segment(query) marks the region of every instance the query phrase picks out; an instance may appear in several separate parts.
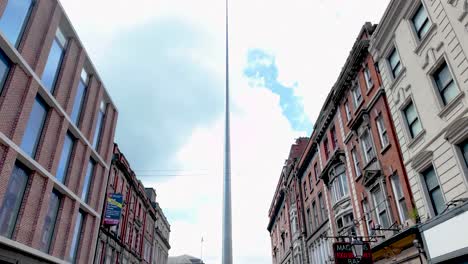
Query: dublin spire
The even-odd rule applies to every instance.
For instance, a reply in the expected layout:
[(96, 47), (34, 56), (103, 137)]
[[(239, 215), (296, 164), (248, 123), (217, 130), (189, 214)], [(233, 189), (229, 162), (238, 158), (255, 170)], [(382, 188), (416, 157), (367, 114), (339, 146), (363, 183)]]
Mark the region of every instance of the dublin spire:
[(226, 24), (225, 33), (225, 40), (226, 48), (225, 46), (226, 63), (225, 67), (226, 71), (225, 96), (225, 131), (224, 154), (224, 169), (223, 208), (222, 253), (222, 264), (232, 264), (232, 226), (231, 203), (231, 171), (230, 148), (230, 128), (229, 95), (229, 29), (228, 12), (229, 8), (228, 4), (228, 0), (226, 0), (225, 7), (225, 20)]

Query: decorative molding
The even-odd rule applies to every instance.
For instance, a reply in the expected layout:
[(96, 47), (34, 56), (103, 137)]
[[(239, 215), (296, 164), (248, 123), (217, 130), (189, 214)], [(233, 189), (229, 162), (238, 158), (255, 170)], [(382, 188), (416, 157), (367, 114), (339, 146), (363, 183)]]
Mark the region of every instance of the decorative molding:
[(453, 144), (459, 143), (461, 141), (467, 136), (468, 136), (468, 116), (464, 116), (458, 119), (457, 119), (447, 126), (447, 131), (445, 134), (444, 138), (448, 141)]
[(412, 164), (411, 164), (414, 169), (418, 172), (420, 172), (428, 166), (432, 160), (433, 154), (433, 153), (434, 152), (425, 150), (420, 152), (413, 157)]
[(435, 46), (436, 47), (430, 47), (426, 52), (426, 54), (423, 58), (421, 65), (424, 70), (429, 66), (430, 62), (432, 62), (432, 64), (436, 62), (436, 56), (435, 52), (439, 52), (442, 48), (444, 44), (444, 42), (443, 41), (439, 41)]

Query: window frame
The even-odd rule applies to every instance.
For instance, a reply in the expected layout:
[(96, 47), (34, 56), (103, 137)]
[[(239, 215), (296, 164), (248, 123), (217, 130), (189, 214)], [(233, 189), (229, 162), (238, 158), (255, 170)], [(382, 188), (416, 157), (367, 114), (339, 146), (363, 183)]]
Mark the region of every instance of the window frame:
[(6, 81), (7, 80), (9, 75), (10, 75), (12, 63), (10, 59), (7, 56), (1, 49), (0, 52), (0, 61), (5, 64), (6, 70), (4, 74), (3, 78), (0, 78), (0, 95), (2, 95), (2, 93), (5, 87)]
[(344, 104), (345, 109), (345, 113), (347, 120), (348, 123), (352, 118), (352, 113), (349, 106), (349, 102), (347, 99)]
[[(81, 84), (83, 85), (84, 89), (81, 99), (77, 106), (75, 106), (76, 101), (74, 101), (74, 102), (71, 114), (70, 113), (70, 118), (74, 123), (77, 127), (81, 124), (81, 120), (83, 115), (83, 110), (85, 103), (89, 87), (90, 78), (89, 73), (85, 70), (87, 69), (83, 68), (80, 77), (77, 88), (77, 93), (78, 93), (80, 85)], [(77, 113), (76, 120), (74, 120), (73, 116), (75, 111), (75, 107), (77, 107), (76, 109)], [(76, 98), (78, 94), (75, 94), (75, 100)]]
[[(22, 137), (21, 141), (20, 148), (33, 159), (35, 159), (37, 154), (38, 148), (42, 139), (44, 132), (45, 125), (47, 122), (51, 107), (46, 102), (41, 95), (37, 94), (36, 96), (30, 112), (29, 115)], [(26, 135), (29, 123), (31, 120), (35, 103), (37, 103), (43, 108), (45, 113), (42, 119), (38, 135), (34, 143), (34, 147), (32, 148), (31, 153), (27, 152), (26, 151), (23, 147), (23, 141)]]
[[(24, 36), (25, 30), (29, 24), (32, 13), (32, 12), (36, 6), (38, 0), (31, 0), (31, 3), (29, 7), (23, 22), (21, 26), (16, 40), (15, 43), (13, 43), (9, 42), (17, 49), (18, 49), (22, 41)], [(5, 39), (9, 41), (7, 37), (5, 35)], [(7, 11), (6, 10), (6, 6), (5, 5), (5, 9), (3, 12)], [(1, 17), (3, 17), (3, 13), (2, 12)]]
[[(360, 135), (359, 139), (361, 143), (362, 154), (364, 157), (364, 163), (365, 161), (364, 167), (376, 157), (375, 146), (374, 146), (370, 128), (365, 128), (361, 135)], [(367, 142), (365, 135), (367, 135)], [(366, 146), (368, 142), (369, 146)]]
[[(426, 203), (428, 207), (429, 211), (432, 216), (437, 216), (441, 214), (441, 212), (437, 212), (436, 208), (435, 201), (433, 198), (432, 194), (437, 187), (439, 190), (440, 190), (442, 199), (444, 199), (443, 200), (445, 207), (447, 202), (446, 200), (444, 191), (443, 191), (439, 176), (433, 163), (432, 162), (427, 166), (419, 173), (421, 178), (423, 191), (426, 197)], [(436, 188), (433, 188), (429, 190), (426, 179), (426, 173), (431, 169), (433, 170), (435, 179), (437, 183), (438, 184)]]
[[(408, 208), (406, 205), (406, 198), (404, 194), (403, 187), (401, 183), (400, 178), (398, 174), (394, 173), (394, 174), (390, 176), (391, 186), (392, 186), (392, 190), (394, 197), (393, 201), (394, 200), (397, 206), (398, 211), (400, 220), (401, 222), (399, 223), (404, 224), (409, 218), (408, 212)], [(401, 192), (401, 197), (399, 197), (398, 190)], [(404, 209), (402, 205), (402, 203), (404, 205)]]
[(357, 179), (358, 178), (362, 176), (362, 171), (360, 167), (360, 163), (359, 158), (357, 152), (357, 148), (355, 147), (354, 146), (351, 150), (351, 156), (353, 160), (353, 163), (354, 171)]
[[(63, 62), (64, 64), (64, 58), (67, 51), (67, 46), (69, 42), (69, 40), (64, 34), (60, 26), (57, 29), (52, 42), (46, 62), (45, 67), (44, 65), (44, 70), (41, 75), (41, 84), (50, 94), (54, 94), (56, 90), (57, 82), (59, 76), (62, 70)], [(61, 52), (60, 57), (58, 61), (57, 68), (55, 73), (50, 87), (47, 87), (44, 83), (43, 78), (45, 70), (47, 67), (48, 62), (51, 54), (54, 43), (58, 43), (56, 44), (61, 48)], [(60, 38), (61, 35), (64, 39), (62, 41)]]
[(381, 146), (382, 149), (386, 148), (389, 144), (390, 146), (390, 141), (388, 135), (387, 129), (385, 125), (385, 121), (383, 116), (381, 112), (379, 112), (375, 120), (377, 127), (379, 135), (379, 139)]
[[(403, 104), (400, 111), (402, 115), (403, 121), (405, 127), (410, 140), (414, 140), (425, 131), (420, 116), (413, 99), (412, 97), (409, 97), (407, 101)], [(407, 116), (407, 109), (408, 109), (411, 104), (414, 108), (416, 115), (416, 119), (414, 120), (410, 123)], [(416, 120), (419, 121), (421, 129), (417, 134), (414, 134), (414, 130), (413, 132), (412, 127)]]
[[(430, 72), (430, 78), (433, 85), (440, 104), (443, 108), (446, 107), (456, 100), (456, 99), (461, 93), (458, 83), (454, 76), (453, 72), (445, 56), (442, 56), (440, 60), (436, 65)], [(451, 78), (450, 82), (446, 86), (441, 88), (438, 76), (442, 71), (444, 67), (445, 66)], [(450, 88), (455, 89), (456, 95), (452, 99), (448, 101), (443, 92), (446, 91)], [(454, 85), (451, 87), (449, 86)]]
[[(380, 226), (384, 228), (388, 228), (390, 226), (385, 226), (383, 225), (385, 221), (382, 216), (385, 215), (388, 222), (387, 224), (390, 225), (391, 221), (388, 207), (387, 202), (388, 197), (386, 197), (386, 193), (383, 187), (379, 184), (376, 184), (370, 191), (370, 192), (374, 206), (374, 209), (377, 220)], [(380, 191), (381, 198), (383, 199), (382, 201), (378, 201), (377, 199), (376, 190)], [(383, 205), (381, 209), (380, 206), (382, 203), (383, 203)]]
[(366, 85), (367, 91), (371, 90), (372, 89), (374, 85), (373, 83), (372, 76), (368, 62), (363, 65), (363, 73)]
[[(413, 29), (416, 36), (419, 41), (423, 40), (428, 34), (433, 24), (429, 16), (429, 13), (427, 9), (421, 1), (421, 2), (417, 8), (415, 9), (416, 11), (411, 15), (410, 20), (412, 28)], [(419, 29), (416, 27), (415, 20), (416, 15), (421, 11), (424, 11), (426, 15), (426, 18), (423, 23)], [(421, 35), (421, 30), (425, 28), (426, 24), (427, 26), (427, 31), (423, 34), (425, 35)]]
[[(387, 60), (388, 66), (392, 75), (393, 79), (396, 79), (403, 71), (403, 65), (401, 62), (401, 58), (397, 48), (394, 46), (391, 50), (386, 59)], [(392, 61), (391, 59), (395, 54), (398, 58), (398, 63), (394, 66), (392, 66)]]
[[(359, 77), (356, 77), (355, 81), (353, 82), (351, 90), (352, 94), (354, 107), (354, 111), (358, 111), (357, 110), (363, 102), (364, 99), (363, 98)], [(356, 93), (356, 92), (359, 92), (359, 98)]]
[[(59, 215), (63, 197), (61, 193), (55, 189), (52, 190), (51, 196), (52, 198), (52, 195), (56, 195), (58, 202), (57, 206), (56, 211), (54, 214), (54, 219), (52, 225), (51, 231), (49, 237), (48, 245), (45, 246), (48, 248), (42, 248), (40, 249), (44, 252), (49, 253), (53, 242), (53, 239), (56, 233), (57, 226), (57, 222)], [(43, 233), (41, 237), (44, 236), (45, 227), (46, 223), (44, 221), (44, 226), (42, 231)], [(49, 207), (47, 211), (47, 215), (49, 212), (51, 201), (51, 199), (49, 199)]]

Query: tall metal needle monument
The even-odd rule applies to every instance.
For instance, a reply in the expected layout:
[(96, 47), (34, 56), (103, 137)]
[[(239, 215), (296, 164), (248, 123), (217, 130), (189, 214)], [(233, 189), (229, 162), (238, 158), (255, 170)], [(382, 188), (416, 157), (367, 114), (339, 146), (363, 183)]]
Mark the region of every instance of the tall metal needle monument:
[(226, 54), (225, 69), (226, 67), (225, 99), (225, 124), (224, 163), (223, 210), (223, 223), (222, 252), (222, 264), (232, 264), (232, 226), (231, 203), (231, 180), (230, 133), (230, 128), (229, 95), (229, 22), (228, 15), (229, 5), (228, 0), (226, 0), (225, 7), (225, 15), (226, 25), (225, 32), (226, 34), (225, 39), (226, 45), (225, 50)]

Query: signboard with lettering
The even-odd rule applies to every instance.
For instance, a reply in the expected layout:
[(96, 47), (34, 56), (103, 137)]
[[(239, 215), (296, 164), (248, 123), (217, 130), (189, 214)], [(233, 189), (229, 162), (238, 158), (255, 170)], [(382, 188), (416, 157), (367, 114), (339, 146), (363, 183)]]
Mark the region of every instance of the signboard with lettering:
[(353, 253), (353, 245), (348, 242), (337, 242), (333, 244), (335, 264), (373, 264), (372, 256), (372, 252), (369, 243), (363, 243), (363, 253), (361, 258), (355, 257)]
[(104, 225), (118, 225), (119, 223), (122, 207), (123, 202), (123, 198), (122, 194), (114, 193), (108, 195), (107, 200), (106, 208), (104, 216)]

